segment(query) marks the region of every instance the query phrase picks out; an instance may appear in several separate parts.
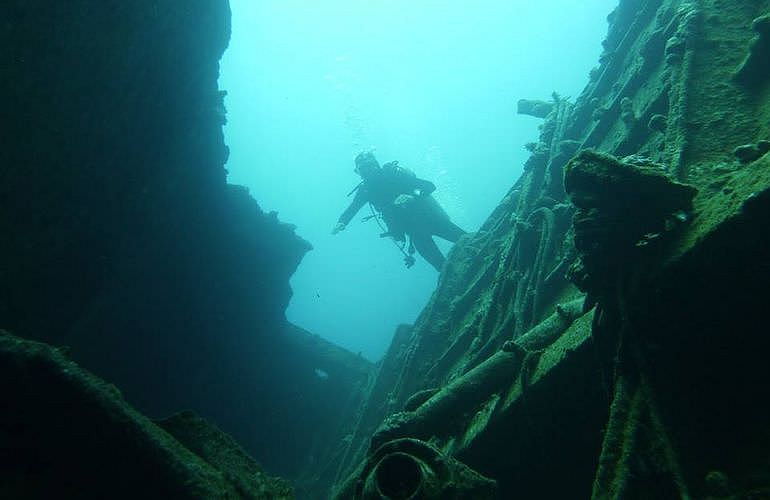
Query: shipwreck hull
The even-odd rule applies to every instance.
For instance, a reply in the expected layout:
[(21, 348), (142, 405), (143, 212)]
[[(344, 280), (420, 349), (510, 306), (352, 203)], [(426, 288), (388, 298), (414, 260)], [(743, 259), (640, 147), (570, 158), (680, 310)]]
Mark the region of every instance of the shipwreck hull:
[(768, 417), (763, 402), (768, 398), (767, 321), (764, 312), (770, 268), (770, 167), (770, 76), (767, 47), (769, 2), (623, 0), (612, 15), (600, 65), (591, 72), (589, 84), (574, 104), (554, 94), (553, 102), (520, 102), (520, 111), (544, 118), (539, 141), (527, 146), (532, 152), (524, 173), (480, 230), (460, 241), (452, 251), (436, 292), (414, 326), (396, 335), (360, 417), (353, 423), (348, 453), (338, 469), (337, 498), (354, 498), (365, 457), (391, 439), (418, 438), (497, 483), (500, 498), (743, 498), (770, 494)]

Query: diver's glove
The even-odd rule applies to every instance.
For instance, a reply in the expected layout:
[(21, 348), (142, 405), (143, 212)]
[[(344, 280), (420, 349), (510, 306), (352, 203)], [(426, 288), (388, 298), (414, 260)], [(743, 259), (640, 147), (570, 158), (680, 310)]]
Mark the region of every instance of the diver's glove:
[(338, 233), (346, 228), (346, 224), (341, 222), (338, 222), (334, 227), (331, 233), (333, 235), (337, 234)]
[(407, 268), (411, 268), (415, 263), (415, 258), (411, 255), (406, 255), (404, 259), (405, 265)]

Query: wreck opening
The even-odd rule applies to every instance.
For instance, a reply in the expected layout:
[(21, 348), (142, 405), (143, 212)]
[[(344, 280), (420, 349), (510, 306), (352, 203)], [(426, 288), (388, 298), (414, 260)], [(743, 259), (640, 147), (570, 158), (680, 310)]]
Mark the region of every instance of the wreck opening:
[[(221, 61), (220, 87), (226, 91), (227, 124), (223, 128), (229, 150), (228, 181), (246, 186), (266, 211), (275, 211), (313, 245), (291, 278), (293, 294), (286, 311), (288, 320), (374, 362), (383, 357), (399, 324), (414, 322), (436, 286), (436, 272), (415, 252), (416, 264), (406, 271), (403, 256), (371, 218), (366, 206), (335, 236), (329, 235), (338, 218), (355, 196), (345, 197), (361, 180), (353, 171), (356, 154), (372, 148), (381, 164), (392, 161), (437, 185), (432, 195), (459, 227), (472, 233), (481, 226), (519, 175), (528, 153), (521, 146), (537, 133), (538, 119), (511, 119), (520, 96), (548, 99), (553, 91), (573, 96), (579, 93), (601, 50), (600, 41), (606, 30), (605, 17), (618, 0), (599, 0), (584, 6), (563, 0), (550, 0), (544, 5), (498, 0), (484, 0), (471, 7), (432, 0), (423, 1), (357, 2), (349, 0), (329, 0), (318, 6), (299, 1), (263, 2), (232, 0), (232, 36)], [(452, 245), (436, 236), (441, 252), (446, 253)], [(569, 31), (552, 28), (567, 23), (573, 26)], [(518, 19), (516, 28), (511, 30), (508, 19)]]
[(404, 453), (393, 453), (388, 455), (379, 462), (375, 469), (377, 490), (383, 497), (403, 500), (414, 498), (418, 494), (423, 483), (423, 473), (418, 461), (409, 455)]
[[(368, 24), (333, 9), (297, 1), (247, 3), (274, 23), (270, 36), (295, 36), (284, 45), (269, 37), (238, 47), (242, 19), (226, 0), (163, 0), (136, 3), (26, 0), (0, 5), (7, 121), (0, 157), (0, 459), (0, 498), (96, 497), (101, 498), (474, 498), (715, 498), (732, 500), (769, 497), (767, 411), (770, 338), (766, 335), (770, 244), (770, 80), (767, 63), (770, 0), (621, 0), (612, 15), (598, 61), (581, 92), (551, 92), (561, 67), (534, 57), (540, 68), (525, 70), (519, 55), (491, 42), (527, 31), (515, 14), (537, 12), (549, 21), (545, 35), (576, 37), (577, 17), (563, 24), (540, 4), (504, 2), (507, 13), (429, 1), (397, 12), (409, 36), (374, 49), (378, 36), (404, 33), (375, 15)], [(321, 221), (339, 208), (322, 174), (334, 172), (344, 198), (354, 165), (329, 167), (367, 144), (365, 133), (386, 137), (382, 151), (437, 172), (471, 172), (463, 186), (490, 199), (471, 205), (479, 223), (456, 243), (414, 318), (391, 328), (378, 356), (349, 350), (288, 320), (293, 299), (323, 310), (332, 328), (341, 312), (331, 302), (347, 303), (343, 313), (365, 319), (352, 336), (370, 335), (397, 295), (372, 283), (372, 257), (302, 278), (351, 288), (346, 296), (289, 283), (304, 258), (309, 263), (332, 243), (328, 223), (305, 222), (277, 201), (286, 192)], [(345, 84), (356, 57), (370, 64), (366, 77), (382, 97), (371, 101), (376, 112), (306, 93), (322, 88), (337, 99), (353, 93)], [(438, 36), (400, 60), (391, 49), (410, 50), (433, 26), (411, 16), (454, 14), (442, 37), (467, 29), (454, 46)], [(532, 139), (518, 157), (503, 155), (497, 145), (520, 145), (509, 127), (516, 101)], [(336, 33), (320, 12), (358, 31), (350, 53), (322, 50)], [(437, 71), (423, 82), (413, 56), (438, 55), (431, 69), (473, 59), (475, 72)], [(222, 58), (232, 34), (231, 57), (264, 70), (254, 78), (232, 79)], [(238, 162), (267, 177), (249, 188), (234, 184)], [(494, 190), (483, 191), (492, 164), (506, 172)], [(347, 2), (355, 8), (385, 9), (388, 2)], [(264, 99), (241, 93), (243, 88), (277, 92)], [(399, 269), (380, 276), (384, 283), (411, 271)], [(478, 42), (495, 45), (486, 53), (466, 49)], [(533, 84), (529, 92), (514, 91), (513, 81)], [(308, 9), (304, 20), (280, 9)], [(543, 37), (525, 55), (543, 54)], [(330, 115), (340, 134), (324, 133)], [(564, 3), (588, 16), (589, 6)], [(297, 165), (312, 170), (294, 177)]]

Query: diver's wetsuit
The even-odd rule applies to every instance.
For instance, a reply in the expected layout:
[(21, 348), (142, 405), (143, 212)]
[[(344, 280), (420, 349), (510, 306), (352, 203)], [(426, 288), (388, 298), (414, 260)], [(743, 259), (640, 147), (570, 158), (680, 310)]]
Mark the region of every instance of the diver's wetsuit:
[[(354, 200), (340, 217), (338, 222), (347, 225), (354, 216), (366, 203), (370, 203), (382, 214), (390, 233), (395, 236), (401, 233), (409, 234), (417, 251), (435, 268), (440, 272), (445, 258), (431, 237), (435, 235), (454, 243), (466, 232), (450, 221), (449, 217), (430, 195), (437, 188), (432, 182), (418, 178), (409, 172), (399, 167), (388, 167), (384, 166), (368, 175), (357, 190)], [(420, 192), (413, 202), (399, 207), (394, 201), (401, 195), (415, 195), (416, 190)]]

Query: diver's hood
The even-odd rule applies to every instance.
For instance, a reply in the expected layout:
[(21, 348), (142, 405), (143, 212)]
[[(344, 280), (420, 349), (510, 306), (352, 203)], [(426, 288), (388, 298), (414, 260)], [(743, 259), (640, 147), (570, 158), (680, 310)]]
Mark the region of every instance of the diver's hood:
[(363, 171), (372, 171), (380, 168), (380, 164), (375, 157), (372, 152), (362, 152), (357, 155), (355, 159), (355, 172), (360, 173)]

